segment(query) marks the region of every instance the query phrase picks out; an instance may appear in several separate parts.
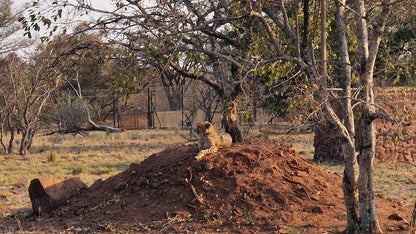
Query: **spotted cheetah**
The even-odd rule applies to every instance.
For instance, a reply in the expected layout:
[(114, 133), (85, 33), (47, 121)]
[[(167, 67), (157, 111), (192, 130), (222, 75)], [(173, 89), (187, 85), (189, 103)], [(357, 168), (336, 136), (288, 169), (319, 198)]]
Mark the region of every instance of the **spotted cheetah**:
[(194, 157), (198, 160), (202, 158), (207, 154), (211, 153), (216, 152), (221, 148), (231, 147), (232, 141), (231, 136), (227, 134), (221, 135), (217, 132), (215, 128), (210, 122), (206, 121), (203, 122), (198, 124), (196, 130), (195, 130), (198, 135), (198, 148), (200, 151), (196, 157)]

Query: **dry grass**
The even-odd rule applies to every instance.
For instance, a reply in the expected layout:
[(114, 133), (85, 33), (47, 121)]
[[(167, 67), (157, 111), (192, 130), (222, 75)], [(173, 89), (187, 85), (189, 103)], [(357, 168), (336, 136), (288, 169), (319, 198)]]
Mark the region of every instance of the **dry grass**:
[[(115, 134), (109, 134), (102, 132), (93, 132), (86, 136), (57, 135), (36, 137), (30, 155), (25, 156), (15, 155), (0, 155), (0, 206), (14, 208), (31, 207), (27, 191), (28, 185), (32, 179), (42, 177), (70, 175), (78, 176), (89, 185), (98, 179), (105, 179), (126, 169), (132, 163), (138, 163), (153, 153), (158, 152), (172, 145), (185, 142), (189, 139), (189, 131), (171, 129), (167, 130), (147, 130), (131, 131)], [(416, 167), (410, 164), (397, 163), (393, 164), (375, 164), (375, 185), (376, 193), (382, 193), (386, 197), (393, 197), (405, 199), (410, 203), (416, 199)], [(314, 151), (313, 144), (313, 134), (275, 135), (267, 135), (252, 130), (250, 137), (272, 140), (280, 144), (292, 146), (301, 157), (312, 160)], [(324, 169), (342, 175), (343, 167), (342, 162), (326, 162), (319, 165)]]
[(15, 154), (11, 155), (0, 155), (0, 205), (5, 205), (13, 208), (26, 207), (30, 207), (30, 201), (27, 193), (27, 189), (31, 180), (35, 178), (43, 177), (71, 175), (80, 177), (83, 181), (89, 185), (100, 178), (105, 179), (116, 174), (128, 168), (131, 163), (138, 163), (153, 153), (158, 152), (172, 145), (180, 143), (186, 142), (189, 137), (189, 131), (171, 130), (141, 130), (137, 131), (128, 131), (123, 133), (111, 134), (103, 132), (92, 132), (87, 136), (57, 135), (36, 137), (33, 144), (30, 155), (23, 156)]
[(374, 172), (375, 178), (375, 192), (380, 194), (384, 194), (385, 197), (394, 198), (400, 198), (404, 199), (408, 203), (414, 203), (416, 200), (416, 166), (408, 163), (402, 162), (398, 162), (396, 163), (376, 163)]

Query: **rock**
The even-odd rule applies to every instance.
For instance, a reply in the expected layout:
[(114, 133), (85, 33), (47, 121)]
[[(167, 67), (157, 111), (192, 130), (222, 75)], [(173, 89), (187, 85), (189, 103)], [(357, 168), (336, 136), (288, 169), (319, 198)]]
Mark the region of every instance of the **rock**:
[(140, 177), (140, 178), (136, 180), (134, 184), (137, 186), (141, 186), (145, 185), (145, 181), (146, 182), (144, 178)]
[(312, 208), (311, 211), (313, 213), (323, 213), (322, 209), (320, 208), (322, 207), (316, 206)]
[(154, 182), (150, 184), (152, 188), (156, 189), (160, 187), (160, 183), (156, 182)]
[(115, 183), (114, 189), (115, 191), (119, 191), (123, 189), (126, 185), (127, 184), (123, 181), (119, 181), (116, 185)]
[(87, 188), (87, 186), (80, 178), (76, 177), (45, 177), (43, 178), (33, 179), (30, 184), (28, 189), (33, 211), (35, 214), (39, 215), (43, 213), (48, 213), (67, 200), (76, 194), (80, 190), (78, 189)]
[(388, 219), (391, 220), (401, 221), (404, 220), (403, 217), (402, 217), (396, 213), (394, 214), (392, 214), (388, 216)]

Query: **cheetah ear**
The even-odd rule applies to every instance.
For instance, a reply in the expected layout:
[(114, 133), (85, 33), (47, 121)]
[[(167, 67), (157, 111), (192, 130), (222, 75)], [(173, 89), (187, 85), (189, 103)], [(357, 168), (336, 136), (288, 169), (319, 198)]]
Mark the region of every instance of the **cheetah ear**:
[(206, 128), (209, 128), (211, 124), (208, 122), (206, 122), (205, 125)]

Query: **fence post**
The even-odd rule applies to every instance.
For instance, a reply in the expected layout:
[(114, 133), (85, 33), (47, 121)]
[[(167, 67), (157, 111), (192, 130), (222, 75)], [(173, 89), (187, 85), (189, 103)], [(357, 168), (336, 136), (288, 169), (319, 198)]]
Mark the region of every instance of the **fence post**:
[(181, 125), (183, 128), (184, 124), (184, 85), (182, 85), (181, 88)]
[(153, 128), (154, 126), (153, 114), (152, 105), (152, 94), (150, 90), (150, 87), (148, 87), (148, 109), (147, 113), (148, 121), (148, 128)]
[(116, 127), (117, 119), (117, 107), (115, 90), (113, 90), (113, 126)]

